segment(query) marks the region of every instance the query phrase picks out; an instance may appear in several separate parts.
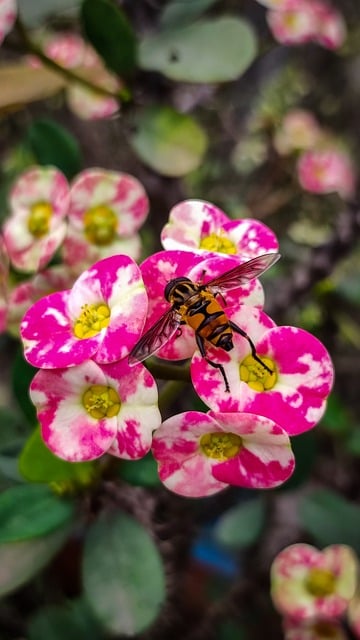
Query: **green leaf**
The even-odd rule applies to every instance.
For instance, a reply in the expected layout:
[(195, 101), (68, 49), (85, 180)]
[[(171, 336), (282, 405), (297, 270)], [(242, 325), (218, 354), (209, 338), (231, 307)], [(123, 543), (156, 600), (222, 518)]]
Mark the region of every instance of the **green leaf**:
[(29, 580), (41, 570), (50, 560), (62, 546), (69, 534), (70, 529), (68, 525), (44, 537), (17, 542), (0, 544), (0, 597), (10, 593)]
[(143, 458), (138, 460), (122, 460), (119, 470), (119, 474), (122, 479), (131, 485), (140, 486), (152, 487), (161, 485), (157, 470), (157, 464), (150, 452), (149, 454)]
[(198, 21), (188, 26), (179, 29), (175, 29), (146, 37), (139, 46), (139, 62), (142, 69), (157, 71), (174, 80), (179, 81), (205, 83), (225, 82), (237, 79), (247, 69), (254, 59), (256, 54), (256, 41), (252, 28), (244, 21), (239, 18), (227, 16), (219, 18)]
[(322, 489), (315, 491), (311, 494), (303, 498), (299, 510), (299, 514), (302, 525), (313, 537), (316, 543), (323, 547), (332, 544), (346, 544), (354, 548), (359, 554), (360, 550), (360, 540), (359, 536), (360, 524), (360, 507), (344, 499), (341, 495), (329, 490)]
[(292, 490), (304, 484), (311, 474), (316, 458), (317, 451), (316, 446), (316, 437), (313, 431), (309, 431), (302, 434), (291, 438), (291, 444), (295, 458), (295, 469), (291, 477), (282, 485), (278, 489), (279, 491)]
[(28, 439), (19, 457), (19, 470), (23, 477), (30, 482), (39, 483), (73, 483), (78, 486), (84, 486), (88, 484), (94, 476), (95, 468), (93, 463), (89, 462), (75, 463), (71, 463), (61, 459), (56, 456), (47, 448), (42, 439), (39, 426), (37, 427)]
[(85, 33), (88, 39), (103, 59), (108, 67), (120, 76), (126, 77), (132, 74), (136, 66), (137, 58), (137, 42), (135, 34), (123, 11), (116, 4), (110, 0), (83, 0), (81, 11), (81, 17)]
[(5, 543), (25, 540), (46, 535), (52, 531), (70, 522), (74, 515), (74, 504), (55, 496), (48, 487), (40, 485), (20, 485), (6, 490), (0, 496), (0, 543)]
[(247, 547), (255, 543), (261, 533), (265, 523), (265, 505), (263, 500), (259, 497), (240, 504), (228, 510), (218, 521), (214, 529), (214, 534), (218, 543), (237, 549)]
[(72, 178), (80, 171), (82, 164), (82, 158), (80, 148), (76, 139), (63, 127), (51, 120), (45, 119), (41, 119), (32, 123), (27, 132), (27, 141), (39, 164), (44, 165), (52, 165), (61, 170), (68, 179)]
[(92, 614), (90, 608), (84, 600), (71, 601), (67, 606), (51, 606), (41, 609), (30, 621), (28, 628), (28, 640), (102, 640), (103, 636), (98, 622)]
[(139, 114), (136, 123), (136, 131), (131, 140), (132, 146), (143, 161), (153, 169), (163, 175), (174, 177), (182, 176), (197, 168), (201, 162), (207, 147), (207, 138), (205, 132), (191, 116), (182, 114), (169, 107), (150, 107)]
[(35, 367), (33, 367), (25, 360), (21, 349), (18, 349), (14, 359), (12, 371), (12, 387), (14, 396), (18, 403), (20, 408), (30, 424), (31, 425), (37, 424), (37, 419), (36, 410), (30, 399), (29, 392), (29, 386), (37, 370)]
[(322, 419), (321, 424), (326, 430), (335, 435), (346, 435), (350, 432), (352, 427), (354, 424), (354, 420), (346, 405), (343, 402), (339, 396), (334, 393), (332, 393), (328, 399), (326, 411)]
[(160, 555), (152, 539), (139, 523), (124, 513), (113, 512), (104, 515), (92, 526), (85, 542), (83, 576), (85, 594), (97, 617), (108, 631), (115, 634), (134, 635), (146, 629), (156, 618), (165, 597), (164, 572)]
[(352, 455), (356, 457), (360, 457), (360, 430), (358, 426), (347, 438), (344, 443), (344, 445), (347, 451)]
[(160, 24), (162, 28), (177, 28), (185, 24), (190, 23), (197, 18), (218, 0), (190, 0), (171, 0), (164, 8), (160, 17)]

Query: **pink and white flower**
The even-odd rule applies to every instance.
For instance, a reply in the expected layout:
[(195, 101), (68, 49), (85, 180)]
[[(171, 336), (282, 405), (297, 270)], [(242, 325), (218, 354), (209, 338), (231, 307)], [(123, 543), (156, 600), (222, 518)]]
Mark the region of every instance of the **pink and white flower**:
[(127, 459), (137, 459), (143, 457), (150, 450), (153, 430), (160, 426), (161, 418), (157, 405), (157, 389), (156, 384), (150, 373), (141, 365), (130, 369), (125, 359), (113, 364), (101, 365), (89, 360), (72, 368), (52, 370), (39, 370), (31, 383), (30, 392), (31, 398), (36, 407), (44, 441), (50, 450), (59, 457), (74, 462), (90, 460), (97, 458), (106, 453)]
[(254, 414), (246, 413), (223, 413), (190, 411), (175, 415), (165, 421), (153, 435), (153, 454), (158, 463), (159, 477), (168, 489), (183, 496), (192, 497), (208, 496), (223, 490), (229, 485), (233, 485), (250, 488), (271, 488), (281, 484), (292, 474), (294, 467), (294, 458), (287, 434), (273, 421)]
[(321, 551), (310, 545), (301, 543), (289, 546), (278, 554), (271, 567), (271, 594), (273, 602), (279, 612), (296, 620), (331, 620), (339, 617), (345, 612), (350, 601), (354, 595), (357, 584), (358, 562), (355, 554), (351, 548), (345, 545), (332, 545)]
[(207, 346), (207, 356), (213, 361), (222, 365), (231, 391), (227, 391), (220, 371), (203, 358), (198, 350), (194, 355), (191, 366), (191, 377), (196, 391), (203, 401), (214, 411), (227, 412), (245, 411), (264, 416), (275, 421), (290, 435), (300, 434), (314, 427), (325, 411), (327, 398), (331, 390), (333, 379), (333, 366), (328, 353), (320, 341), (305, 330), (289, 326), (276, 326), (270, 318), (258, 309), (250, 308), (243, 305), (237, 305), (226, 310), (227, 317), (249, 335), (255, 346), (257, 354), (266, 367), (253, 359), (249, 342), (234, 331), (233, 338), (234, 348), (228, 352), (210, 345)]
[(300, 621), (296, 619), (286, 618), (283, 623), (284, 635), (284, 640), (348, 640), (348, 637), (342, 628), (341, 623), (337, 620), (330, 620), (304, 621)]
[(283, 44), (290, 45), (303, 44), (312, 41), (330, 49), (338, 49), (343, 43), (346, 36), (346, 26), (342, 16), (337, 10), (321, 0), (296, 0), (293, 2), (278, 3), (274, 10), (270, 10), (267, 14), (267, 20), (272, 33), (277, 41)]
[(16, 0), (0, 0), (0, 44), (4, 39), (6, 35), (10, 32), (13, 26), (16, 19), (17, 11), (17, 4)]
[(26, 313), (21, 324), (21, 334), (24, 345), (25, 358), (34, 366), (47, 369), (70, 367), (77, 365), (92, 357), (98, 364), (107, 364), (126, 357), (139, 337), (145, 320), (147, 305), (147, 297), (139, 268), (133, 260), (124, 254), (102, 259), (84, 272), (75, 282), (72, 289), (53, 293), (36, 302)]
[(275, 252), (279, 249), (276, 235), (264, 224), (254, 219), (231, 220), (223, 211), (211, 203), (200, 200), (186, 200), (177, 204), (171, 209), (168, 222), (164, 227), (161, 233), (161, 240), (163, 247), (167, 250), (180, 250), (204, 253), (208, 251), (237, 256), (244, 261), (265, 253)]
[(69, 185), (64, 175), (54, 167), (33, 167), (26, 171), (18, 178), (11, 191), (9, 200), (11, 215), (4, 223), (3, 234), (5, 244), (12, 265), (20, 271), (30, 272), (42, 269), (50, 260), (64, 239), (66, 231), (66, 224), (65, 217), (67, 213), (70, 199)]
[(300, 156), (297, 166), (297, 171), (299, 182), (304, 189), (313, 193), (321, 194), (335, 192), (345, 199), (352, 198), (355, 192), (355, 170), (349, 154), (345, 151), (334, 146), (329, 148), (329, 147), (315, 149), (306, 151)]
[[(80, 35), (68, 32), (45, 35), (41, 44), (47, 56), (65, 68), (74, 69), (82, 77), (102, 89), (115, 93), (120, 92), (121, 84), (117, 77), (109, 72), (105, 67), (101, 59), (93, 48), (82, 39)], [(66, 91), (67, 102), (70, 109), (79, 117), (85, 119), (97, 119), (109, 117), (119, 110), (119, 99), (101, 92), (95, 91), (79, 83), (72, 81), (67, 84)], [(29, 56), (28, 61), (31, 66), (41, 66), (41, 61), (34, 56)]]
[(71, 201), (68, 215), (69, 225), (62, 252), (65, 263), (77, 270), (85, 268), (96, 261), (108, 256), (120, 253), (126, 254), (135, 259), (139, 258), (141, 250), (141, 242), (137, 232), (146, 219), (149, 209), (149, 203), (145, 190), (139, 181), (129, 174), (97, 168), (92, 168), (81, 172), (74, 180), (71, 185)]
[(324, 134), (314, 115), (309, 111), (302, 109), (293, 109), (285, 115), (274, 137), (274, 145), (279, 154), (285, 155), (297, 151), (313, 148), (318, 142)]
[(70, 288), (73, 284), (75, 278), (68, 268), (64, 265), (55, 265), (33, 276), (28, 280), (19, 284), (11, 289), (8, 295), (8, 300), (6, 328), (13, 335), (18, 336), (21, 321), (26, 311), (39, 299), (54, 292)]
[(1, 235), (0, 236), (0, 334), (6, 329), (8, 309), (9, 276), (9, 261), (6, 249), (5, 244)]
[[(143, 262), (140, 267), (149, 298), (148, 316), (145, 324), (144, 331), (148, 330), (170, 307), (164, 296), (165, 286), (173, 279), (179, 277), (186, 277), (195, 282), (203, 283), (226, 272), (239, 264), (239, 259), (233, 257), (211, 253), (203, 254), (186, 251), (163, 251), (152, 255)], [(190, 358), (196, 349), (196, 343), (193, 329), (186, 325), (181, 325), (181, 331), (173, 337), (155, 354), (164, 359), (176, 360)], [(264, 300), (264, 293), (259, 280), (254, 279), (248, 283), (226, 293), (226, 304), (233, 304), (240, 299), (246, 304), (262, 307)]]

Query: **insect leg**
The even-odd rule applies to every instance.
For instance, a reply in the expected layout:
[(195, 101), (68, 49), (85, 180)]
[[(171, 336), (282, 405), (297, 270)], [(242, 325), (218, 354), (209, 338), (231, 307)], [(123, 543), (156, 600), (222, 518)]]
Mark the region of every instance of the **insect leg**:
[(225, 386), (225, 391), (230, 393), (230, 388), (223, 365), (215, 362), (211, 360), (207, 357), (203, 338), (199, 334), (195, 334), (197, 345), (202, 357), (212, 366), (219, 369), (224, 380)]
[(229, 324), (232, 330), (237, 333), (244, 337), (248, 342), (250, 346), (251, 350), (252, 357), (260, 364), (270, 373), (272, 374), (273, 372), (261, 359), (257, 354), (255, 346), (248, 334), (242, 329), (234, 323), (233, 322), (229, 320)]

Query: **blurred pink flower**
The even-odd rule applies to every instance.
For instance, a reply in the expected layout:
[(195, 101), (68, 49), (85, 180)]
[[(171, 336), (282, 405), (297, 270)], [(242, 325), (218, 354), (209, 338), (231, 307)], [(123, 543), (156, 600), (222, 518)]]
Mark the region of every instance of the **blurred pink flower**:
[(16, 19), (17, 11), (17, 4), (16, 0), (0, 0), (0, 45), (5, 37), (11, 30)]
[(320, 194), (338, 192), (341, 197), (348, 199), (353, 197), (355, 190), (355, 170), (351, 158), (347, 152), (334, 146), (333, 147), (327, 146), (327, 147), (309, 150), (304, 152), (300, 157), (297, 166), (297, 171), (299, 182), (304, 189), (311, 192)]
[(33, 272), (42, 269), (50, 260), (64, 239), (66, 231), (66, 223), (65, 219), (68, 209), (70, 197), (69, 186), (65, 176), (55, 167), (39, 167), (29, 168), (17, 179), (11, 191), (9, 201), (11, 214), (4, 223), (3, 236), (11, 264), (20, 271)]
[(148, 214), (149, 208), (149, 202), (144, 188), (136, 178), (128, 174), (97, 168), (91, 168), (85, 170), (76, 176), (71, 185), (70, 194), (70, 204), (68, 216), (69, 225), (62, 249), (63, 261), (77, 271), (87, 268), (91, 264), (105, 257), (120, 253), (128, 255), (134, 259), (139, 259), (141, 250), (141, 241), (137, 232), (144, 222)]
[(299, 543), (290, 546), (282, 550), (273, 561), (271, 569), (271, 594), (274, 605), (281, 614), (300, 621), (305, 620), (313, 621), (335, 619), (341, 616), (346, 610), (355, 593), (357, 584), (358, 564), (356, 555), (352, 549), (345, 545), (332, 545), (321, 551), (308, 544)]
[(168, 489), (183, 496), (192, 497), (208, 496), (218, 492), (230, 485), (259, 489), (275, 487), (283, 483), (293, 472), (295, 463), (288, 436), (280, 427), (271, 420), (249, 413), (222, 413), (189, 411), (171, 417), (164, 422), (155, 433), (153, 439), (153, 454), (158, 463), (159, 477)]
[(294, 109), (286, 113), (274, 136), (274, 145), (279, 154), (286, 155), (295, 151), (306, 150), (314, 147), (324, 134), (314, 115), (310, 112), (303, 109)]

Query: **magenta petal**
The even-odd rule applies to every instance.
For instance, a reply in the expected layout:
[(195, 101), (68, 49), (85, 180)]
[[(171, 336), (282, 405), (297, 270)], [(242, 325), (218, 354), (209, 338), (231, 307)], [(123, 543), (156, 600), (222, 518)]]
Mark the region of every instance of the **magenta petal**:
[(85, 340), (79, 340), (74, 335), (67, 314), (67, 307), (70, 291), (64, 291), (51, 294), (37, 301), (25, 314), (21, 324), (21, 334), (23, 341), (25, 358), (34, 366), (49, 369), (73, 366), (82, 362), (92, 356), (98, 348), (99, 336)]

